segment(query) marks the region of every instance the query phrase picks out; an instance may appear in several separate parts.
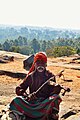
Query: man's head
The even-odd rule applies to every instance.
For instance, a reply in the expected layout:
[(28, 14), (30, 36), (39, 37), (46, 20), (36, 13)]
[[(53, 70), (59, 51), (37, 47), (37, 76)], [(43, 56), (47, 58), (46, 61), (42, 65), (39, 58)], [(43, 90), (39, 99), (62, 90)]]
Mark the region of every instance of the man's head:
[(45, 53), (41, 52), (40, 52), (36, 54), (34, 58), (34, 64), (35, 70), (39, 71), (37, 72), (42, 72), (46, 69), (47, 63), (47, 55)]
[(47, 65), (47, 57), (46, 53), (42, 52), (38, 52), (40, 53), (36, 53), (36, 55), (34, 57), (34, 61), (31, 68), (30, 69), (29, 73), (28, 74), (35, 70), (38, 70), (39, 72), (43, 72), (45, 69)]

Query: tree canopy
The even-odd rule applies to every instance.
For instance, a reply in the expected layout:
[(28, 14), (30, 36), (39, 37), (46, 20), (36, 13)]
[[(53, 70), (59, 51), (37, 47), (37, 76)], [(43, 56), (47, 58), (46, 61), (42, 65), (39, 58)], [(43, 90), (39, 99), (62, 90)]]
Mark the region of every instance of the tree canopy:
[(27, 38), (23, 36), (17, 36), (19, 37), (14, 40), (13, 39), (9, 40), (10, 39), (5, 40), (5, 42), (1, 44), (0, 45), (0, 50), (10, 51), (13, 52), (17, 52), (27, 55), (34, 54), (40, 51), (42, 51), (46, 52), (48, 56), (52, 56), (56, 57), (60, 56), (58, 57), (63, 56), (68, 56), (76, 53), (79, 54), (80, 54), (80, 41), (79, 37), (78, 39), (64, 39), (60, 38), (53, 40), (47, 40), (49, 41), (43, 40), (39, 40), (34, 38), (33, 40), (27, 40)]

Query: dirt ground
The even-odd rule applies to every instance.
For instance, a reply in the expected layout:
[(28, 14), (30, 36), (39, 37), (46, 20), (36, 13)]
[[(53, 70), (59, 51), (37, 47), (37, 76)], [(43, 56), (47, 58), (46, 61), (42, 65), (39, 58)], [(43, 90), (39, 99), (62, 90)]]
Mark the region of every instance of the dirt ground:
[[(65, 95), (66, 96), (62, 96), (62, 92), (63, 92), (62, 90), (60, 95), (62, 99), (62, 101), (60, 105), (60, 120), (80, 120), (80, 65), (79, 61), (74, 63), (72, 63), (72, 58), (73, 60), (74, 56), (70, 57), (54, 58), (48, 58), (48, 64), (47, 69), (48, 69), (53, 73), (56, 75), (58, 73), (62, 70), (64, 69), (64, 72), (63, 72), (65, 80), (63, 80), (63, 77), (59, 78), (60, 77), (56, 77), (57, 83), (59, 83), (61, 85), (69, 87), (72, 90), (68, 93), (67, 91)], [(15, 87), (21, 83), (22, 81), (22, 79), (15, 78), (5, 75), (0, 75), (0, 111), (5, 108), (6, 105), (11, 102), (12, 99), (16, 96), (15, 91)], [(14, 55), (14, 60), (13, 62), (9, 62), (4, 64), (5, 63), (0, 63), (0, 70), (2, 70), (14, 72), (19, 72), (28, 74), (26, 73), (29, 72), (24, 69), (23, 68), (23, 60), (28, 56), (23, 56), (19, 54), (6, 53), (4, 52), (2, 53), (0, 53), (0, 57), (3, 57), (1, 56), (6, 54), (13, 55)]]

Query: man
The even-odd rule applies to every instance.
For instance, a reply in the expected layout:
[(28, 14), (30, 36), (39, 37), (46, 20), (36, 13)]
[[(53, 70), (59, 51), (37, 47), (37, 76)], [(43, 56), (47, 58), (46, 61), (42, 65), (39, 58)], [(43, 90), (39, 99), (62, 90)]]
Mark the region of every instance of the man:
[[(16, 94), (19, 96), (24, 96), (24, 98), (18, 97), (15, 98), (10, 105), (10, 109), (13, 110), (19, 111), (20, 112), (24, 114), (28, 117), (30, 117), (37, 120), (46, 120), (50, 117), (48, 116), (52, 117), (50, 119), (52, 120), (54, 117), (54, 120), (58, 120), (58, 116), (56, 115), (54, 115), (54, 111), (59, 111), (59, 105), (61, 101), (61, 99), (58, 94), (59, 94), (61, 89), (60, 85), (56, 84), (55, 76), (48, 70), (46, 70), (47, 62), (47, 57), (45, 53), (41, 52), (40, 52), (35, 55), (33, 64), (27, 76), (24, 80), (16, 89)], [(29, 86), (30, 94), (31, 95), (26, 97), (28, 98), (25, 100), (26, 95), (26, 91)], [(51, 82), (48, 82), (39, 90), (38, 89), (48, 80), (50, 79), (51, 77), (52, 84), (49, 83)], [(38, 92), (36, 92), (37, 90), (39, 91)], [(57, 88), (59, 89), (54, 89)]]

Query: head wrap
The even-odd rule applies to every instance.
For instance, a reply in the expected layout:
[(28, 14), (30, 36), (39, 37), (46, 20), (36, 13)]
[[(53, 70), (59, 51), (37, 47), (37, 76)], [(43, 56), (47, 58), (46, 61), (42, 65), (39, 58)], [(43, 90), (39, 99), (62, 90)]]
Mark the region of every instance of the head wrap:
[(34, 58), (34, 63), (35, 63), (39, 60), (44, 61), (42, 62), (47, 63), (47, 56), (44, 52), (40, 52), (36, 54)]
[(36, 53), (36, 55), (34, 57), (34, 61), (29, 71), (28, 75), (35, 70), (35, 68), (34, 64), (39, 60), (44, 61), (42, 62), (47, 63), (47, 56), (45, 52), (38, 52), (40, 53)]

